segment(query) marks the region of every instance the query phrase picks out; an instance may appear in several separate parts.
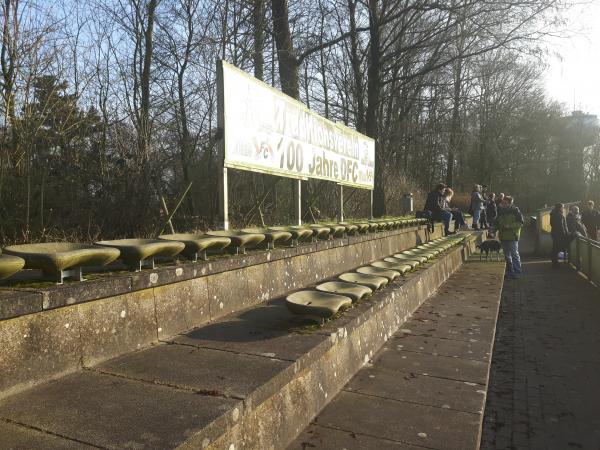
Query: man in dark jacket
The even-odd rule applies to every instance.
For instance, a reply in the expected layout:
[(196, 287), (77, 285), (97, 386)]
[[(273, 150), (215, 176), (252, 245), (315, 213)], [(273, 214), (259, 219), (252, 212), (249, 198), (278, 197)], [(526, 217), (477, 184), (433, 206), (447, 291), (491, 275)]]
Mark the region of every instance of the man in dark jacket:
[(598, 240), (598, 231), (600, 228), (600, 212), (594, 208), (594, 201), (588, 201), (584, 210), (581, 215), (581, 220), (585, 226), (588, 233), (588, 237), (594, 240)]
[(569, 241), (569, 233), (564, 212), (565, 212), (564, 205), (561, 203), (557, 203), (550, 214), (551, 234), (553, 241), (551, 256), (552, 263), (554, 268), (559, 268), (558, 259), (559, 252), (565, 252)]
[(426, 210), (431, 211), (433, 220), (443, 221), (446, 236), (455, 232), (450, 232), (449, 228), (452, 217), (452, 212), (445, 209), (446, 205), (444, 194), (445, 184), (439, 182), (434, 191), (432, 191), (428, 194), (424, 208)]

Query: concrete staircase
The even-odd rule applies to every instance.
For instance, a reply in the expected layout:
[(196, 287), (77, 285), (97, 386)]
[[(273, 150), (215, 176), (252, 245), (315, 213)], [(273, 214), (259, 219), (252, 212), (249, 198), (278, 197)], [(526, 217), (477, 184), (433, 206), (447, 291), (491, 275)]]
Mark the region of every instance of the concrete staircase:
[(0, 440), (6, 448), (183, 448), (250, 449), (285, 448), (394, 334), (412, 313), (458, 269), (474, 248), (474, 235), (465, 245), (451, 250), (433, 262), (407, 276), (321, 327), (306, 324), (290, 314), (279, 298), (225, 316), (185, 333), (163, 339), (149, 348), (123, 355), (9, 396), (0, 401)]

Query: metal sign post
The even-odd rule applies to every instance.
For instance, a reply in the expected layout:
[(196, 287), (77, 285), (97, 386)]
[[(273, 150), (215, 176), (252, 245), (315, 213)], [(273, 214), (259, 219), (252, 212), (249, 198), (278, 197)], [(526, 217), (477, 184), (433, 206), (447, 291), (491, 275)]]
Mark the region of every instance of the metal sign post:
[(370, 190), (370, 207), (369, 216), (370, 220), (373, 220), (373, 196), (374, 190)]
[(222, 167), (219, 171), (219, 210), (220, 218), (223, 230), (229, 230), (228, 207), (228, 168)]
[(293, 185), (294, 207), (294, 217), (296, 225), (301, 226), (302, 224), (302, 209), (301, 194), (302, 180), (298, 179), (293, 181)]
[(343, 185), (339, 185), (339, 201), (338, 218), (339, 222), (343, 222), (344, 220), (344, 200)]
[(219, 215), (223, 230), (229, 230), (228, 205), (228, 169), (224, 166), (225, 158), (225, 138), (226, 134), (223, 132), (225, 124), (224, 107), (224, 89), (223, 66), (221, 61), (218, 61), (217, 66), (217, 121), (218, 131), (222, 134), (218, 142), (218, 159), (221, 166), (218, 171), (219, 206)]

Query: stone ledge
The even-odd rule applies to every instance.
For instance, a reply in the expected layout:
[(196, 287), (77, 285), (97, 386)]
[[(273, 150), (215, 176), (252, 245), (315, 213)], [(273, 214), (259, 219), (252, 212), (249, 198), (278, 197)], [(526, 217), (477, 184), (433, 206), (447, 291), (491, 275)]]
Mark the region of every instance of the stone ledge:
[[(157, 343), (174, 335), (260, 303), (279, 297), (292, 290), (300, 288), (412, 246), (427, 239), (429, 235), (422, 227), (358, 237), (352, 245), (345, 245), (343, 240), (325, 241), (299, 248), (249, 255), (197, 264), (187, 264), (180, 267), (171, 267), (118, 278), (119, 287), (125, 292), (89, 302), (89, 288), (97, 283), (111, 284), (112, 280), (96, 280), (48, 289), (44, 292), (25, 290), (30, 305), (46, 304), (62, 306), (0, 321), (0, 345), (5, 349), (0, 364), (0, 397), (5, 396), (80, 369)], [(133, 291), (128, 283), (134, 281), (147, 276), (153, 287)], [(173, 275), (182, 281), (166, 284), (162, 281), (173, 281)], [(161, 278), (163, 272), (171, 277)], [(18, 299), (12, 303), (20, 307)]]

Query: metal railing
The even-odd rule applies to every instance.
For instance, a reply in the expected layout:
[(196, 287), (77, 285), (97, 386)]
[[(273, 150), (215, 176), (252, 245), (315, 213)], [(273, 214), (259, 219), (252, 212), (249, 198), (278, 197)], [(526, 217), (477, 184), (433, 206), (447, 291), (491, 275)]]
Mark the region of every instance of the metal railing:
[(577, 236), (570, 242), (568, 253), (568, 261), (572, 264), (592, 282), (598, 286), (600, 286), (600, 242), (581, 236)]

